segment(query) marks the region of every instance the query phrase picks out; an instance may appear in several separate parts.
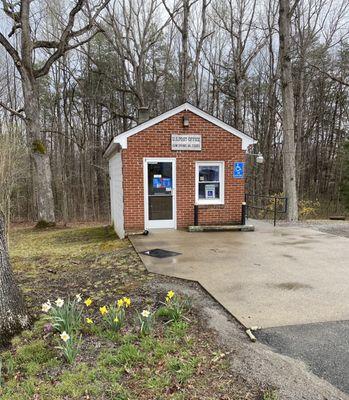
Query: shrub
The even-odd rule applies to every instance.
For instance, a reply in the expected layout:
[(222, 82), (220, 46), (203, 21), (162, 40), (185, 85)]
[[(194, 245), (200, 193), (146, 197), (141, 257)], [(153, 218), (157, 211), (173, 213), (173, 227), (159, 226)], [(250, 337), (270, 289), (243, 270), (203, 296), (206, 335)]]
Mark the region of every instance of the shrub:
[(298, 203), (299, 212), (299, 216), (302, 220), (311, 216), (315, 216), (318, 212), (320, 207), (320, 203), (318, 200), (314, 201), (310, 200), (300, 200)]

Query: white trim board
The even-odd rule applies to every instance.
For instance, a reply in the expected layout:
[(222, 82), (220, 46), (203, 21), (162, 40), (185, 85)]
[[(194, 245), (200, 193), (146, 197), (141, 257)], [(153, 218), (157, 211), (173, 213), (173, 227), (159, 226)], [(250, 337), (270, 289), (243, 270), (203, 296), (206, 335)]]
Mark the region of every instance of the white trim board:
[(229, 125), (217, 118), (205, 112), (189, 103), (185, 103), (168, 111), (160, 115), (134, 127), (129, 130), (122, 133), (115, 137), (114, 138), (108, 147), (105, 152), (105, 156), (108, 158), (113, 151), (118, 151), (118, 148), (127, 149), (127, 139), (143, 130), (161, 122), (166, 119), (175, 115), (183, 111), (189, 111), (196, 115), (197, 115), (219, 127), (242, 139), (242, 149), (247, 150), (248, 146), (257, 143), (253, 138)]
[[(224, 205), (225, 185), (224, 181), (225, 175), (225, 161), (196, 161), (195, 166), (195, 205)], [(219, 175), (220, 193), (220, 197), (217, 199), (199, 199), (199, 166), (219, 166)]]

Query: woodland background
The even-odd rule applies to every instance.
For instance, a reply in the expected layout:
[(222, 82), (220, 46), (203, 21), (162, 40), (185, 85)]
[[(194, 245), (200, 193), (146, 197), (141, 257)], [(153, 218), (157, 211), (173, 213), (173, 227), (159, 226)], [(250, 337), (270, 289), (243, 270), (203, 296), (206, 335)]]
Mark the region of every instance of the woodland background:
[[(283, 192), (282, 165), (282, 128), (278, 28), (278, 0), (182, 0), (176, 3), (163, 0), (111, 0), (99, 17), (97, 30), (92, 39), (71, 50), (53, 64), (47, 75), (39, 78), (42, 136), (46, 143), (50, 161), (56, 218), (62, 220), (97, 220), (109, 218), (109, 180), (103, 152), (112, 137), (136, 124), (138, 107), (149, 107), (151, 116), (155, 116), (181, 103), (185, 99), (259, 140), (253, 152), (262, 152), (266, 163), (257, 166), (253, 157), (249, 159), (247, 186), (250, 193), (273, 194)], [(349, 3), (345, 0), (306, 0), (297, 2), (292, 17), (291, 53), (295, 108), (295, 135), (298, 196), (301, 201), (320, 201), (323, 213), (342, 212), (349, 200), (349, 149), (348, 145), (349, 97)], [(23, 98), (19, 74), (11, 58), (0, 45), (0, 129), (0, 205), (13, 220), (37, 220), (37, 200), (33, 180), (33, 163), (30, 156), (31, 140), (19, 115), (21, 111)], [(71, 0), (37, 1), (31, 11), (31, 30), (52, 40), (60, 35)], [(12, 30), (4, 11), (0, 13), (3, 32)], [(36, 54), (35, 64), (40, 66), (41, 57), (50, 53), (51, 49), (45, 48)], [(16, 32), (10, 39), (16, 45)]]

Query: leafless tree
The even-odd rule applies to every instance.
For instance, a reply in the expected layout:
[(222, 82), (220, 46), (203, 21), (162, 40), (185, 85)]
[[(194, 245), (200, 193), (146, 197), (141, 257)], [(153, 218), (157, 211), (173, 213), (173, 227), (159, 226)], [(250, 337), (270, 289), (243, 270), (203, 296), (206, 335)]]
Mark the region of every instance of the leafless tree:
[[(171, 10), (166, 0), (162, 0), (163, 4), (173, 23), (175, 25), (181, 36), (181, 47), (179, 61), (180, 93), (180, 102), (182, 103), (189, 100), (192, 86), (192, 81), (197, 70), (201, 55), (204, 42), (212, 33), (207, 31), (207, 10), (212, 0), (201, 0), (201, 8), (200, 15), (201, 29), (198, 35), (194, 37), (192, 41), (189, 39), (191, 38), (190, 21), (191, 11), (197, 1), (192, 2), (189, 0), (180, 0)], [(195, 43), (193, 51), (190, 51), (190, 43), (194, 41)]]
[(295, 137), (294, 126), (295, 128), (294, 103), (294, 96), (292, 70), (291, 43), (291, 18), (295, 8), (300, 0), (295, 0), (290, 7), (289, 0), (279, 0), (279, 32), (280, 58), (281, 80), (282, 106), (283, 146), (283, 163), (284, 191), (288, 200), (287, 217), (288, 221), (293, 221), (298, 220), (298, 201), (296, 180)]
[[(37, 196), (37, 208), (39, 221), (51, 224), (55, 224), (55, 213), (54, 198), (52, 188), (52, 176), (49, 157), (47, 150), (47, 145), (41, 134), (42, 130), (40, 116), (39, 80), (49, 73), (51, 66), (67, 52), (91, 40), (96, 33), (96, 20), (109, 1), (104, 0), (93, 6), (86, 0), (77, 0), (75, 5), (68, 14), (67, 21), (61, 30), (59, 37), (42, 39), (35, 36), (31, 11), (32, 2), (28, 0), (23, 0), (13, 3), (6, 0), (2, 0), (3, 11), (12, 22), (12, 28), (7, 39), (4, 33), (0, 33), (0, 43), (11, 57), (20, 75), (22, 84), (24, 105), (23, 109), (14, 110), (2, 104), (12, 114), (24, 119), (31, 145), (31, 151), (35, 169), (35, 180)], [(78, 27), (76, 21), (80, 12), (87, 19), (87, 23)], [(19, 49), (9, 41), (13, 35), (19, 38)], [(49, 54), (37, 65), (35, 61), (37, 56), (47, 52)]]

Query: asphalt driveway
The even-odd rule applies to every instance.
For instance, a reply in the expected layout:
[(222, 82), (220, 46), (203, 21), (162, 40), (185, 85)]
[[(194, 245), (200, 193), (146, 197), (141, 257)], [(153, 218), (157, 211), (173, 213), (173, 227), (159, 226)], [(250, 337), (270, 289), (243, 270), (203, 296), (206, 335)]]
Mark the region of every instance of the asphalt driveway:
[(165, 258), (155, 258), (144, 254), (140, 255), (148, 270), (157, 273), (197, 281), (220, 303), (246, 327), (257, 326), (265, 328), (313, 323), (349, 320), (349, 239), (301, 227), (274, 227), (267, 223), (258, 222), (255, 232), (216, 232), (194, 233), (177, 230), (160, 230), (151, 232), (148, 236), (136, 236), (131, 239), (138, 253), (156, 248), (178, 252), (177, 256)]
[(280, 327), (265, 329), (256, 332), (257, 339), (261, 342), (270, 346), (279, 353), (304, 361), (315, 374), (325, 379), (343, 391), (349, 394), (349, 321), (339, 321), (337, 322), (329, 322)]

